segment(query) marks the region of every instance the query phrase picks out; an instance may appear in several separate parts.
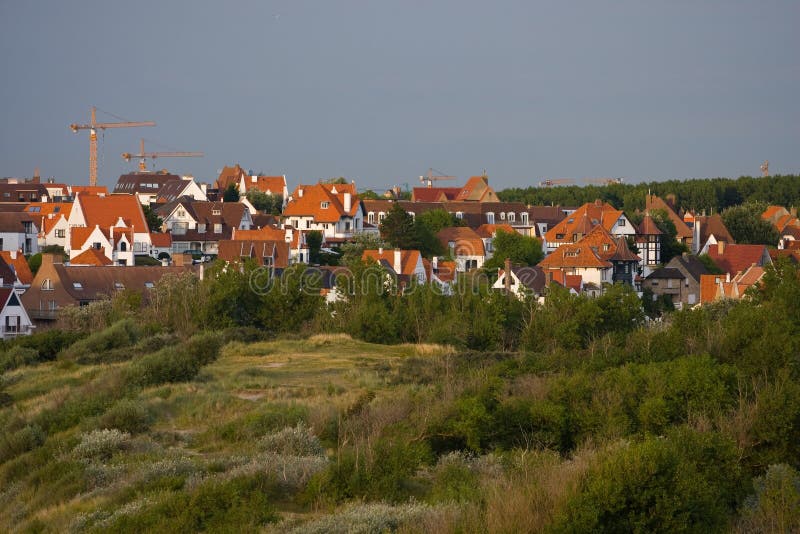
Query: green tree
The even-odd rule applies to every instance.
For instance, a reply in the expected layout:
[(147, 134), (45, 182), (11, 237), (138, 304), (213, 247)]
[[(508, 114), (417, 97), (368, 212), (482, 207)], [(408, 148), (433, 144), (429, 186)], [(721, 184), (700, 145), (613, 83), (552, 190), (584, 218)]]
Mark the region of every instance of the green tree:
[(247, 200), (259, 211), (269, 214), (277, 215), (281, 213), (283, 200), (281, 196), (268, 194), (257, 189), (251, 189), (246, 194)]
[(404, 250), (415, 249), (419, 249), (419, 243), (417, 233), (415, 229), (413, 217), (397, 204), (394, 204), (380, 225), (380, 232), (381, 238), (394, 248), (399, 248)]
[(237, 202), (240, 200), (240, 196), (238, 188), (235, 184), (231, 183), (226, 188), (223, 193), (223, 202)]
[(764, 203), (756, 202), (752, 202), (729, 208), (722, 212), (721, 216), (725, 225), (736, 242), (742, 244), (754, 244), (777, 245), (780, 238), (779, 232), (769, 221), (762, 219), (761, 215), (767, 207)]
[(156, 233), (160, 233), (162, 228), (163, 220), (149, 205), (143, 206), (143, 210), (148, 227), (149, 231)]
[(306, 242), (309, 247), (310, 264), (318, 264), (320, 260), (320, 251), (323, 240), (322, 232), (318, 230), (313, 230), (306, 233)]
[(454, 214), (450, 213), (443, 209), (436, 209), (434, 210), (427, 211), (416, 216), (415, 221), (416, 222), (425, 226), (434, 234), (447, 227), (464, 226), (465, 224), (463, 220), (456, 217)]
[(488, 270), (494, 270), (503, 266), (506, 258), (510, 258), (512, 265), (532, 266), (541, 262), (544, 256), (540, 240), (522, 235), (517, 232), (508, 232), (501, 229), (497, 231), (493, 241), (493, 246), (494, 250), (492, 258), (484, 264), (484, 268)]
[(676, 238), (677, 232), (674, 224), (670, 219), (665, 210), (651, 210), (650, 214), (656, 225), (662, 233), (661, 252), (661, 260), (662, 264), (666, 264), (674, 257), (688, 251), (687, 247), (683, 244), (678, 242)]

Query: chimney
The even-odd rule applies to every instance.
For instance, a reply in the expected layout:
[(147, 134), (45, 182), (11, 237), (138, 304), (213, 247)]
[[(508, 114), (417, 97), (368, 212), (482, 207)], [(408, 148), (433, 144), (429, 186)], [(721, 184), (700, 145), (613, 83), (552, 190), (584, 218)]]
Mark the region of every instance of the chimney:
[(511, 287), (511, 263), (510, 258), (506, 258), (504, 263), (505, 279), (505, 290), (507, 294), (510, 293)]
[(345, 191), (344, 196), (344, 212), (349, 214), (350, 210), (351, 212), (352, 202), (351, 193)]
[(258, 180), (256, 175), (252, 175), (251, 178), (251, 183), (257, 183)]
[(433, 256), (431, 261), (432, 271), (434, 273), (438, 273), (438, 258), (437, 256)]
[(395, 271), (399, 276), (402, 272), (401, 250), (395, 247), (394, 252), (394, 257), (393, 268)]
[(729, 283), (730, 281), (730, 273), (728, 273), (730, 272), (726, 273), (726, 282)]
[(378, 251), (379, 255), (382, 255), (383, 253), (383, 248), (381, 247), (379, 247)]
[(303, 192), (304, 192), (303, 188), (300, 188), (297, 190), (298, 194), (298, 198), (302, 198), (303, 196)]
[(178, 254), (173, 255), (173, 265), (177, 267), (181, 267), (192, 264), (192, 258), (191, 254), (176, 253)]
[(717, 251), (719, 255), (723, 255), (725, 250), (725, 241), (718, 241), (717, 244)]
[(793, 217), (797, 217), (797, 208), (795, 207), (791, 207), (789, 211), (790, 211), (790, 213)]

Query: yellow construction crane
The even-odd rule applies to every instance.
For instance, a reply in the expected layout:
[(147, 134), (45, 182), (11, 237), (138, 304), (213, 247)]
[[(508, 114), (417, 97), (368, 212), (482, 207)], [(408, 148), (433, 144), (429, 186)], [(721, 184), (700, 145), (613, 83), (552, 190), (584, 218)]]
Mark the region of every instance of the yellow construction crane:
[(155, 166), (155, 159), (162, 157), (202, 157), (205, 155), (201, 152), (186, 152), (182, 151), (162, 152), (145, 152), (144, 143), (144, 139), (140, 139), (140, 150), (138, 154), (124, 153), (123, 152), (122, 157), (127, 163), (133, 158), (139, 158), (139, 171), (147, 171), (146, 160), (150, 159)]
[[(426, 176), (420, 176), (419, 178), (421, 183), (427, 183), (427, 188), (433, 188), (433, 181), (448, 180), (453, 180), (457, 178), (454, 176), (447, 176), (443, 173), (432, 168), (430, 168)], [(432, 174), (435, 172), (439, 174), (436, 175)]]
[(90, 161), (89, 186), (97, 186), (97, 130), (104, 130), (114, 128), (143, 127), (148, 126), (156, 126), (155, 122), (151, 121), (133, 122), (129, 121), (109, 123), (98, 123), (96, 120), (96, 108), (92, 106), (90, 116), (90, 124), (71, 124), (70, 129), (76, 133), (80, 130), (88, 129), (90, 132)]
[(551, 187), (561, 185), (565, 185), (574, 184), (575, 180), (566, 178), (564, 179), (546, 179), (539, 182), (539, 187)]

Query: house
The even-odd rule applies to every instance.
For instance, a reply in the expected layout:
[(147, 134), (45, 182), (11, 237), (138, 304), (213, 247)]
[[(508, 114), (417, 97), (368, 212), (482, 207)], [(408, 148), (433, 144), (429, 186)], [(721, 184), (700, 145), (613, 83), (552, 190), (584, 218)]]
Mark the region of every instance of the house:
[(544, 270), (546, 277), (550, 273), (561, 273), (561, 275), (580, 275), (583, 285), (591, 283), (599, 288), (605, 283), (613, 283), (614, 266), (610, 261), (602, 259), (592, 248), (588, 243), (563, 244), (537, 265)]
[(0, 339), (12, 339), (19, 336), (30, 335), (35, 327), (32, 322), (16, 291), (12, 287), (2, 286), (0, 290)]
[(456, 261), (456, 272), (465, 272), (482, 267), (486, 258), (486, 254), (484, 246), (484, 242), (480, 235), (468, 227), (449, 227), (441, 229), (437, 234), (438, 239), (451, 258)]
[(754, 265), (762, 267), (772, 262), (766, 245), (758, 245), (728, 244), (724, 241), (720, 241), (715, 246), (708, 249), (708, 255), (722, 271), (729, 274), (733, 277)]
[[(142, 294), (146, 303), (149, 292), (164, 275), (169, 274), (195, 273), (202, 277), (202, 271), (190, 265), (178, 265), (169, 267), (155, 266), (79, 266), (63, 264), (61, 256), (52, 254), (42, 254), (42, 263), (34, 278), (30, 288), (22, 295), (21, 300), (31, 319), (35, 321), (52, 321), (56, 319), (58, 310), (67, 306), (82, 306), (108, 297), (121, 290), (132, 290)], [(95, 252), (95, 257), (100, 258)]]
[(593, 203), (586, 203), (567, 216), (560, 222), (546, 232), (545, 236), (547, 252), (551, 252), (565, 244), (576, 243), (586, 235), (596, 226), (601, 225), (612, 235), (626, 237), (635, 235), (636, 230), (621, 210), (616, 209), (607, 203), (597, 200)]
[(218, 258), (233, 263), (252, 259), (260, 266), (281, 270), (286, 268), (289, 263), (289, 243), (282, 240), (278, 241), (270, 240), (220, 240)]
[(39, 231), (35, 221), (35, 217), (24, 211), (19, 211), (11, 212), (5, 211), (0, 213), (0, 250), (13, 251), (22, 250), (25, 255), (38, 253), (39, 249), (38, 236)]
[[(670, 271), (661, 273), (662, 269), (654, 270), (644, 281), (642, 286), (652, 291), (655, 297), (665, 294), (670, 294), (677, 309), (683, 306), (694, 306), (700, 302), (701, 284), (701, 276), (709, 273), (706, 267), (695, 255), (684, 253), (682, 255), (673, 257), (664, 267)], [(682, 286), (679, 293), (674, 285), (678, 279), (682, 280)], [(672, 288), (666, 280), (672, 280)], [(673, 270), (679, 273), (679, 278)]]
[(195, 182), (193, 177), (189, 176), (184, 177), (164, 172), (139, 172), (121, 175), (113, 191), (116, 194), (135, 194), (142, 205), (147, 206), (157, 203), (164, 204), (175, 200), (183, 196), (187, 196), (199, 201), (207, 200), (205, 191)]
[(693, 252), (698, 255), (709, 253), (709, 250), (721, 242), (729, 245), (736, 243), (729, 232), (719, 214), (715, 214), (710, 216), (695, 216), (695, 222), (693, 228)]
[(488, 175), (484, 175), (471, 177), (459, 192), (455, 199), (456, 201), (471, 202), (499, 202), (498, 196), (488, 183)]
[(0, 202), (8, 203), (13, 202), (27, 203), (32, 202), (46, 202), (51, 200), (47, 187), (44, 184), (36, 182), (29, 182), (19, 183), (16, 182), (12, 183), (0, 183)]
[(150, 256), (157, 259), (162, 259), (171, 257), (172, 253), (172, 237), (170, 233), (164, 232), (150, 232), (151, 247)]
[[(68, 218), (67, 241), (66, 250), (73, 256), (72, 247), (78, 248), (74, 255), (80, 254), (90, 246), (97, 248), (106, 248), (106, 255), (115, 263), (133, 265), (133, 255), (145, 255), (150, 253), (151, 246), (150, 231), (141, 205), (136, 195), (118, 194), (104, 196), (77, 194)], [(100, 238), (94, 229), (99, 229), (105, 240)]]
[(461, 187), (414, 187), (412, 190), (411, 202), (436, 202), (438, 203), (455, 200), (461, 191)]
[(651, 213), (655, 210), (663, 210), (675, 227), (676, 231), (676, 240), (680, 243), (685, 244), (690, 251), (692, 249), (693, 237), (694, 235), (692, 230), (687, 223), (686, 220), (694, 222), (694, 216), (690, 213), (686, 213), (682, 219), (678, 214), (675, 209), (673, 196), (671, 203), (668, 203), (656, 195), (647, 194), (645, 202), (645, 213)]
[(40, 248), (47, 246), (56, 245), (68, 250), (67, 237), (67, 233), (69, 226), (68, 220), (72, 207), (72, 202), (33, 202), (28, 204), (25, 210), (34, 220), (37, 224), (39, 231), (37, 238), (38, 242)]
[(178, 254), (190, 251), (211, 255), (217, 255), (219, 241), (230, 240), (234, 230), (248, 230), (252, 228), (252, 221), (250, 213), (242, 203), (197, 201), (187, 197), (182, 198), (162, 206), (156, 210), (163, 220), (162, 229), (170, 234), (172, 245), (171, 254)]
[(746, 291), (751, 287), (759, 283), (765, 273), (764, 267), (753, 265), (733, 277), (728, 272), (724, 275), (702, 275), (701, 280), (701, 303), (705, 304), (717, 300), (726, 298), (731, 299), (740, 299), (746, 297)]
[(645, 214), (642, 221), (638, 227), (636, 233), (635, 241), (642, 259), (643, 274), (646, 278), (661, 262), (661, 250), (663, 235), (648, 211)]
[(235, 187), (241, 196), (245, 196), (248, 191), (255, 190), (273, 196), (280, 196), (282, 199), (282, 207), (285, 207), (289, 196), (285, 175), (273, 176), (263, 176), (247, 172), (237, 164), (231, 167), (224, 167), (216, 181), (215, 186), (221, 195), (231, 184)]
[(416, 250), (386, 249), (381, 248), (376, 250), (364, 250), (362, 256), (363, 260), (376, 262), (384, 267), (396, 276), (399, 288), (407, 287), (413, 282), (421, 284), (428, 282), (427, 274), (420, 251)]
[(3, 283), (7, 285), (11, 283), (17, 288), (26, 288), (31, 285), (33, 278), (32, 272), (22, 250), (16, 251), (0, 251), (0, 259), (7, 264), (13, 273), (14, 279), (5, 279)]
[(108, 257), (105, 252), (101, 249), (94, 248), (90, 247), (83, 252), (75, 256), (70, 259), (69, 265), (74, 266), (107, 266), (115, 264)]
[[(633, 285), (635, 275), (641, 263), (641, 258), (629, 249), (626, 237), (614, 237), (601, 225), (597, 225), (587, 235), (575, 244), (591, 249), (599, 259), (611, 263), (612, 269), (610, 283), (618, 282)], [(602, 280), (598, 282), (594, 280), (586, 280), (600, 284)]]
[(275, 226), (266, 226), (261, 228), (246, 230), (233, 229), (231, 240), (277, 241), (284, 242), (289, 246), (287, 261), (288, 264), (299, 263), (307, 263), (311, 260), (308, 246), (305, 240), (305, 234), (290, 227), (281, 229)]
[(320, 183), (312, 185), (299, 185), (291, 195), (283, 211), (284, 222), (299, 230), (316, 230), (321, 231), (325, 242), (331, 243), (342, 242), (353, 237), (357, 233), (363, 231), (364, 215), (364, 208), (358, 197), (354, 183), (347, 184)]
[(498, 268), (498, 278), (491, 287), (496, 290), (504, 290), (512, 293), (518, 298), (523, 299), (529, 295), (537, 299), (544, 296), (547, 283), (545, 272), (538, 266), (531, 267), (525, 266), (511, 266), (508, 260), (504, 268)]
[(422, 259), (423, 265), (425, 269), (427, 279), (432, 286), (436, 288), (444, 295), (452, 295), (452, 287), (456, 280), (457, 273), (456, 270), (456, 262), (452, 261), (448, 261), (438, 257), (434, 257), (430, 260)]

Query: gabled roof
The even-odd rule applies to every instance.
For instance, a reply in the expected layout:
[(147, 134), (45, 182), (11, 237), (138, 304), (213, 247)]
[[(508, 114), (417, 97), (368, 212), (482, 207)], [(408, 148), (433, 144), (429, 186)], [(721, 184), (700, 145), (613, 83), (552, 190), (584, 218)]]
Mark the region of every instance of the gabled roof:
[(4, 259), (5, 258), (0, 257), (0, 278), (2, 278), (2, 286), (9, 286), (13, 285), (18, 278), (14, 270)]
[[(534, 266), (516, 267), (512, 266), (511, 271), (518, 281), (519, 280), (520, 284), (531, 290), (538, 295), (542, 294), (543, 289), (546, 285), (546, 276), (544, 270), (538, 266)], [(498, 279), (502, 278), (505, 274), (505, 269), (499, 267), (498, 272)]]
[(643, 219), (638, 228), (636, 233), (639, 235), (662, 235), (663, 233), (658, 227), (655, 222), (651, 217), (649, 212), (645, 212)]
[(453, 254), (456, 256), (485, 256), (485, 250), (483, 241), (480, 236), (475, 231), (468, 227), (448, 227), (442, 229), (437, 233), (437, 237), (445, 250), (450, 250), (450, 243), (454, 244)]
[(572, 289), (577, 293), (581, 292), (583, 284), (582, 275), (570, 275), (558, 270), (554, 270), (552, 271), (547, 271), (546, 276), (550, 277), (550, 281), (568, 289)]
[(669, 268), (676, 268), (689, 275), (695, 282), (699, 282), (701, 275), (709, 273), (705, 265), (697, 256), (687, 254), (683, 254), (673, 257), (670, 262), (665, 266)]
[(69, 186), (69, 187), (73, 196), (78, 194), (86, 196), (90, 195), (99, 196), (104, 196), (108, 195), (108, 191), (106, 186), (73, 185)]
[(282, 241), (262, 240), (220, 240), (218, 250), (218, 258), (232, 262), (238, 261), (245, 257), (252, 258), (260, 265), (264, 265), (264, 258), (273, 258), (273, 266), (276, 268), (286, 268), (288, 265), (288, 257), (289, 251), (288, 244)]
[(717, 241), (724, 241), (729, 244), (735, 242), (728, 230), (719, 214), (715, 214), (710, 216), (695, 216), (695, 227), (699, 224), (700, 246), (704, 245), (713, 233)]
[(231, 183), (238, 188), (241, 178), (249, 174), (237, 164), (231, 167), (225, 166), (220, 173), (220, 174), (216, 181), (215, 186), (221, 192), (225, 190)]
[(77, 195), (75, 202), (79, 204), (86, 222), (86, 226), (92, 228), (98, 224), (102, 230), (116, 225), (121, 217), (127, 227), (133, 227), (135, 231), (141, 233), (149, 231), (141, 205), (136, 196), (127, 194), (117, 194), (101, 197), (102, 196), (84, 195)]
[(70, 213), (72, 208), (72, 203), (50, 202), (32, 202), (26, 207), (25, 211), (31, 215), (40, 227), (39, 230), (45, 235), (49, 233), (53, 228), (62, 218), (68, 219)]
[(537, 265), (545, 269), (580, 268), (609, 268), (613, 265), (608, 261), (601, 259), (588, 244), (564, 244), (549, 255)]
[(461, 187), (414, 187), (412, 191), (412, 198), (414, 202), (441, 202), (455, 200), (461, 191)]
[(108, 230), (105, 231), (101, 228), (94, 226), (90, 227), (72, 227), (70, 230), (70, 249), (75, 250), (82, 248), (93, 232), (97, 229), (108, 239)]
[(120, 176), (114, 188), (113, 193), (118, 194), (120, 193), (125, 194), (144, 193), (157, 194), (167, 183), (176, 183), (180, 184), (183, 181), (180, 176), (174, 174), (155, 172), (135, 172)]
[(774, 205), (770, 205), (761, 215), (762, 219), (767, 220), (774, 223), (776, 221), (782, 216), (789, 215), (789, 211), (785, 207), (781, 206)]
[[(399, 250), (400, 258), (401, 271), (395, 273), (398, 275), (404, 275), (409, 276), (414, 274), (417, 266), (421, 259), (421, 253), (417, 250)], [(383, 265), (387, 265), (396, 271), (395, 266), (395, 254), (396, 250), (392, 249), (383, 249), (379, 250), (363, 250), (362, 259), (370, 259)]]
[[(578, 208), (575, 212), (567, 216), (560, 222), (547, 231), (546, 238), (548, 242), (571, 242), (573, 235), (583, 236), (587, 234), (597, 225), (602, 225), (606, 230), (611, 231), (618, 220), (623, 216), (623, 212), (606, 203), (597, 200), (593, 203), (587, 203)], [(563, 234), (562, 238), (556, 237)]]
[(25, 285), (31, 285), (33, 278), (33, 274), (22, 251), (0, 251), (0, 257), (4, 262), (10, 266), (19, 282)]
[(679, 240), (686, 239), (692, 239), (693, 235), (692, 229), (686, 224), (682, 218), (678, 216), (671, 206), (662, 199), (656, 195), (649, 195), (646, 196), (645, 207), (645, 211), (658, 210), (664, 210), (675, 226), (676, 232), (676, 236)]
[[(355, 217), (360, 209), (360, 202), (354, 184), (327, 184), (319, 183), (312, 185), (298, 185), (292, 194), (283, 212), (284, 217), (296, 216), (303, 217), (312, 217), (316, 223), (336, 223), (343, 217)], [(350, 194), (350, 208), (347, 212), (344, 208), (346, 194)]]
[(759, 245), (729, 244), (724, 246), (724, 250), (722, 254), (719, 253), (719, 247), (709, 247), (708, 254), (717, 266), (725, 272), (735, 275), (740, 272), (744, 271), (752, 265), (763, 265), (765, 256), (770, 259), (765, 245)]
[(459, 201), (498, 201), (497, 195), (488, 184), (488, 176), (483, 176), (475, 176), (471, 177), (457, 195), (454, 200)]
[(593, 250), (600, 259), (607, 261), (641, 261), (641, 258), (632, 252), (628, 247), (626, 239), (622, 237), (616, 238), (609, 233), (602, 225), (597, 225), (584, 237), (575, 243), (576, 245), (587, 246)]
[(90, 247), (82, 253), (71, 259), (69, 264), (72, 266), (104, 266), (111, 265), (113, 262), (105, 255), (103, 251)]
[(179, 181), (170, 181), (164, 184), (158, 191), (157, 196), (157, 202), (162, 203), (171, 202), (181, 197), (186, 189), (193, 181), (180, 179)]
[(167, 273), (179, 274), (197, 271), (193, 266), (175, 267), (149, 266), (78, 266), (58, 264), (52, 265), (56, 271), (63, 287), (72, 298), (78, 301), (84, 301), (95, 300), (113, 295), (117, 290), (128, 289), (142, 292), (147, 297), (147, 291)]
[(286, 184), (285, 176), (262, 176), (245, 176), (245, 187), (247, 191), (255, 189), (264, 193), (275, 195), (283, 195)]
[(27, 212), (22, 211), (18, 212), (0, 212), (0, 232), (13, 233), (25, 233), (25, 227), (23, 223), (28, 222), (36, 224), (36, 219), (38, 219)]
[(745, 271), (736, 276), (734, 280), (735, 280), (739, 287), (739, 291), (743, 294), (748, 288), (758, 283), (762, 279), (766, 272), (763, 266), (752, 266)]

